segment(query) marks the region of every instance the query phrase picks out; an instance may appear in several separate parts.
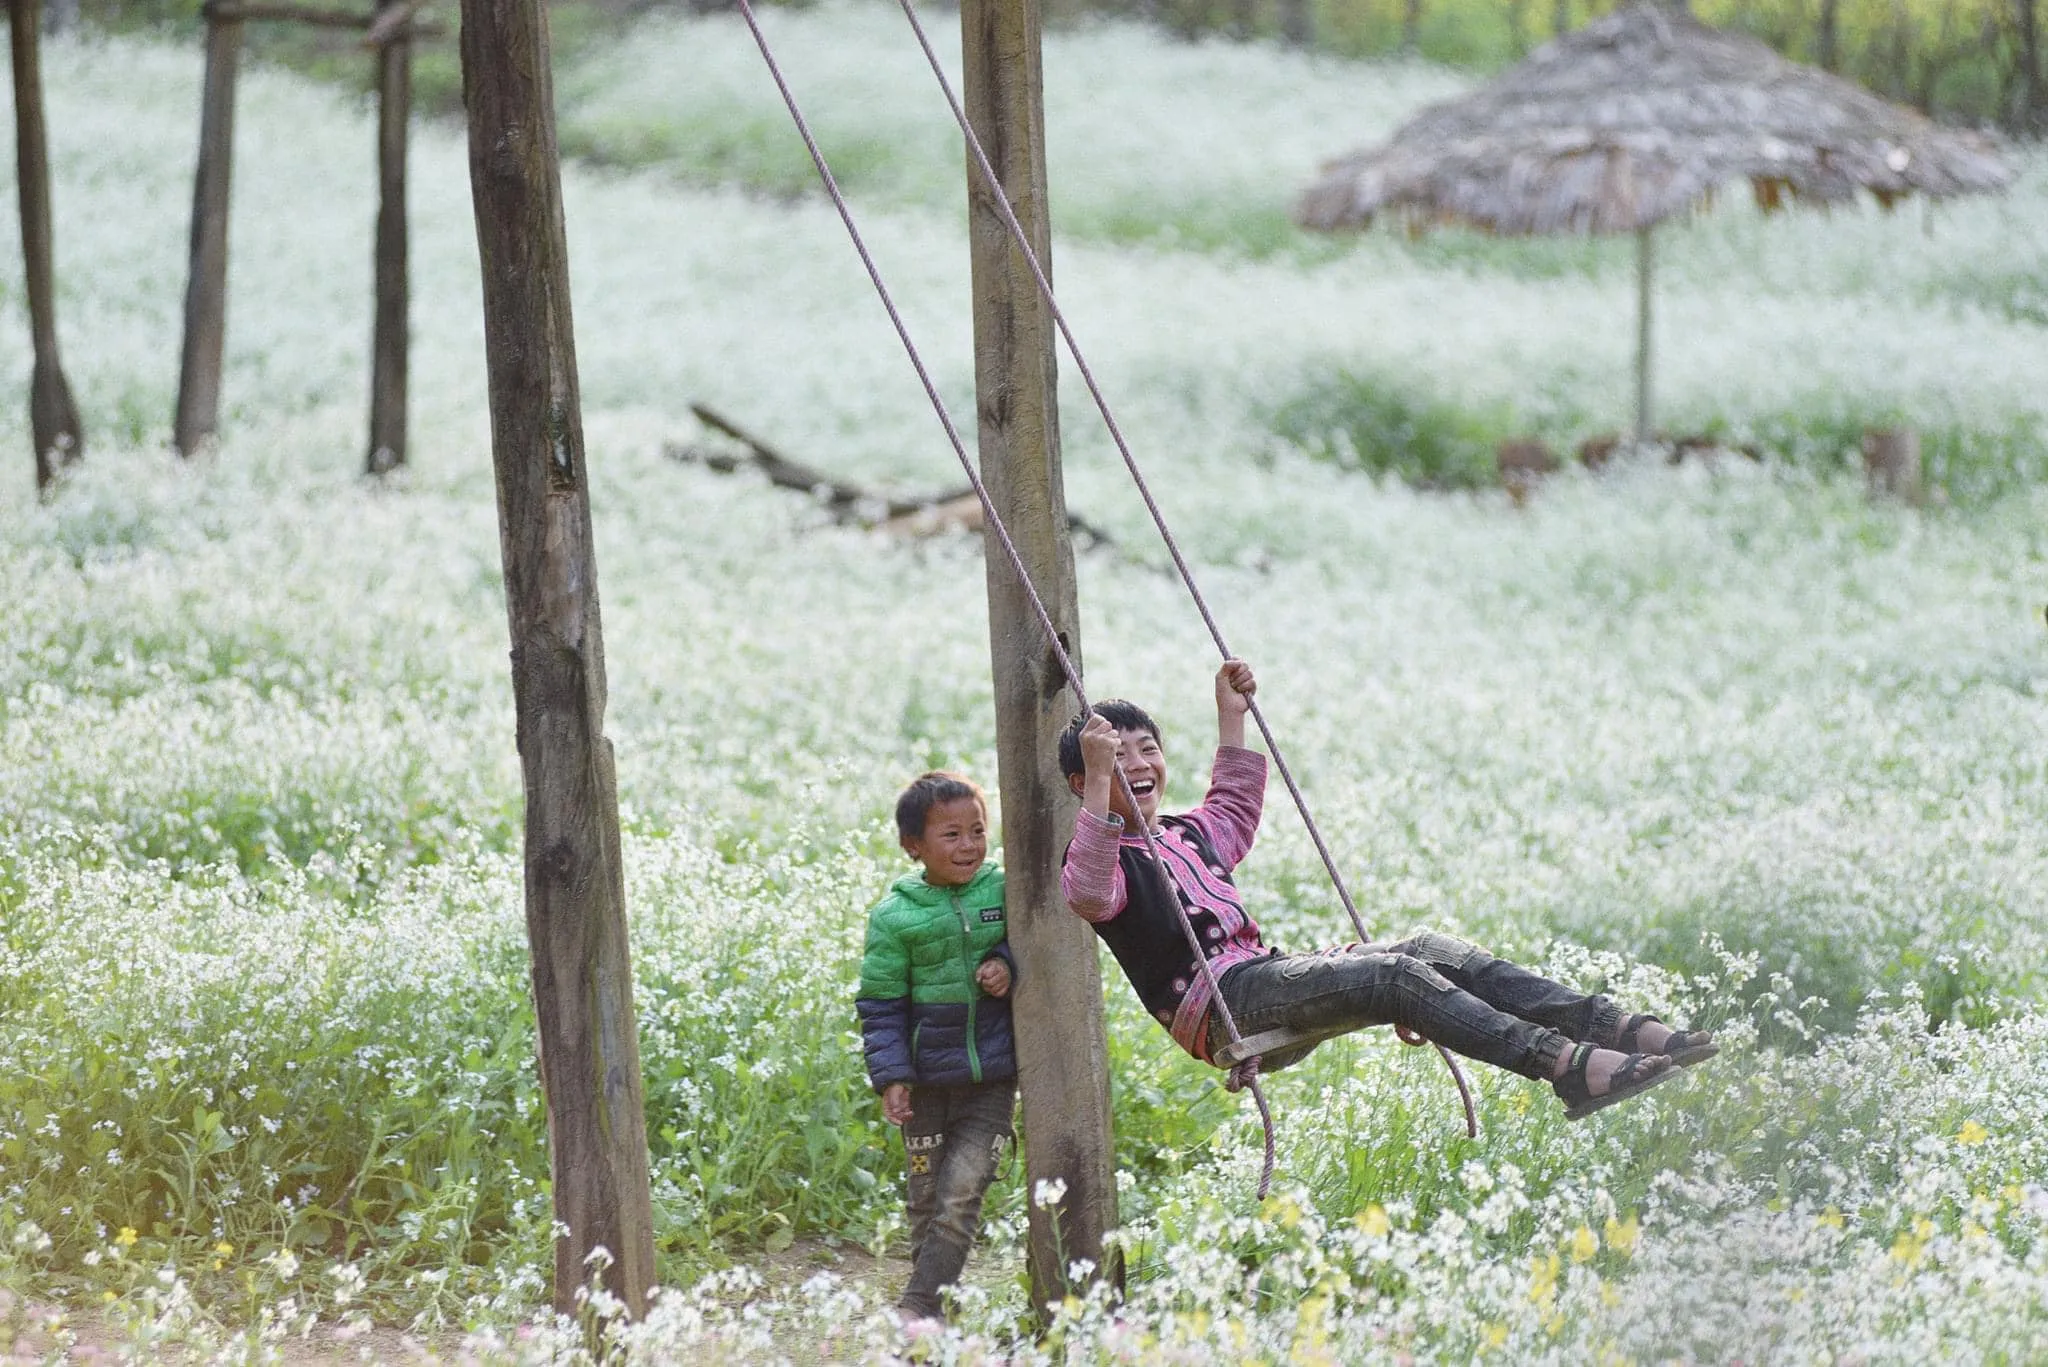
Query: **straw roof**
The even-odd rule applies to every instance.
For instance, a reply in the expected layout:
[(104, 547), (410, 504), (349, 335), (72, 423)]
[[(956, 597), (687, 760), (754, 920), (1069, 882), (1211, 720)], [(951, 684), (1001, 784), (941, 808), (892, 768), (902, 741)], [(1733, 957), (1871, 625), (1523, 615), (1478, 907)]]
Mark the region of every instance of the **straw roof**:
[(1994, 140), (1982, 134), (1945, 127), (1830, 74), (1786, 60), (1753, 38), (1710, 28), (1672, 4), (1640, 0), (1547, 45), (1488, 85), (1464, 97), (1428, 107), (1384, 144), (1330, 163), (1297, 206), (1298, 221), (1319, 230), (1364, 226), (1380, 212), (1394, 211), (1420, 224), (1455, 219), (1506, 234), (1636, 231), (1689, 211), (1730, 180), (1748, 179), (1766, 209), (1791, 196), (1824, 204), (1850, 200), (1860, 187), (1886, 203), (1912, 192), (1942, 196), (2000, 189), (2013, 177)]

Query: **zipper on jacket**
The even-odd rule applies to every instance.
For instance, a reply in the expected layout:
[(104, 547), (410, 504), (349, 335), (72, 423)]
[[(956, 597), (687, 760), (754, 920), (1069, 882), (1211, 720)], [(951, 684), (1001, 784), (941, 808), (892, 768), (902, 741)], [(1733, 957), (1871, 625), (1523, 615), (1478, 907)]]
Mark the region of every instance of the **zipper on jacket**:
[(962, 905), (958, 891), (954, 889), (949, 892), (950, 901), (961, 930), (960, 956), (969, 992), (966, 1037), (966, 1046), (971, 1078), (977, 1084), (983, 1080), (977, 1045), (977, 1005), (981, 990), (975, 976), (975, 965), (970, 963), (971, 933), (965, 909)]

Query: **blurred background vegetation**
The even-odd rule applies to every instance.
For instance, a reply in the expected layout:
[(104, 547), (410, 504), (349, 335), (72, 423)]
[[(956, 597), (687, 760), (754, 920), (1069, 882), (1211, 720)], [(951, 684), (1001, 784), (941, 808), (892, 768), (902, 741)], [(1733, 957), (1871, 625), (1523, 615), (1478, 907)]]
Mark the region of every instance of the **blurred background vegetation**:
[[(1833, 70), (1944, 120), (2036, 135), (2048, 128), (2048, 99), (2042, 88), (2040, 0), (1692, 0), (1692, 8), (1708, 22), (1753, 33), (1786, 55)], [(1489, 71), (1513, 62), (1544, 42), (1614, 8), (1612, 0), (1045, 0), (1054, 23), (1077, 24), (1098, 16), (1135, 19), (1187, 39), (1275, 41), (1354, 58), (1410, 54), (1453, 66)], [(568, 53), (651, 12), (672, 8), (696, 13), (731, 8), (731, 0), (549, 0), (556, 50)], [(368, 69), (347, 33), (259, 23), (247, 37), (254, 53), (327, 75), (368, 82)], [(109, 28), (198, 28), (201, 0), (50, 0), (51, 16)], [(419, 93), (430, 108), (460, 103), (453, 43), (422, 45)], [(452, 24), (458, 6), (452, 0), (436, 0), (427, 10)]]

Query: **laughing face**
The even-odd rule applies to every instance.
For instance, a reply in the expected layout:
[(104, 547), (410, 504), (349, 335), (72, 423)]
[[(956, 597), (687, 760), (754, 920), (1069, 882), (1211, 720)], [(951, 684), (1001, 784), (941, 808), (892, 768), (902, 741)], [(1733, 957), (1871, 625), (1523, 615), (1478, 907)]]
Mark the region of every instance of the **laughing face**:
[(1148, 830), (1155, 826), (1160, 799), (1164, 792), (1167, 779), (1167, 765), (1160, 742), (1147, 729), (1119, 729), (1118, 761), (1137, 801), (1137, 811), (1134, 815), (1129, 807), (1121, 784), (1112, 784), (1110, 795), (1110, 811), (1124, 820), (1127, 828), (1134, 828), (1134, 821), (1142, 820), (1142, 828)]
[(902, 838), (904, 850), (923, 865), (926, 883), (939, 887), (961, 887), (970, 882), (981, 867), (987, 853), (987, 817), (981, 802), (971, 796), (934, 804), (928, 814), (922, 835)]

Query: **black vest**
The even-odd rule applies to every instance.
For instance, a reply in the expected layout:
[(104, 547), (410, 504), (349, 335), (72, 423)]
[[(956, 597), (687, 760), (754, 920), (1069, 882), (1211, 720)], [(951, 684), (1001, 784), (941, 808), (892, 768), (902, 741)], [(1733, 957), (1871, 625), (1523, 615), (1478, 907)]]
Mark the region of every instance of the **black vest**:
[[(1118, 858), (1126, 889), (1126, 905), (1116, 917), (1092, 923), (1097, 934), (1107, 944), (1148, 1012), (1168, 1022), (1200, 972), (1175, 909), (1178, 902), (1197, 936), (1212, 958), (1226, 940), (1215, 913), (1192, 905), (1163, 868), (1156, 866), (1142, 845), (1120, 844)], [(1181, 835), (1216, 876), (1234, 889), (1234, 880), (1197, 824), (1184, 817), (1166, 816), (1160, 823)]]

